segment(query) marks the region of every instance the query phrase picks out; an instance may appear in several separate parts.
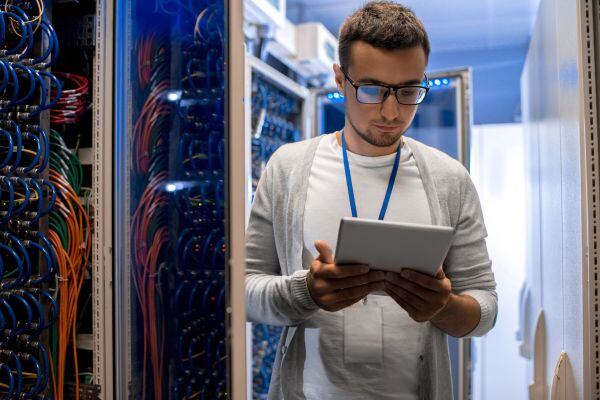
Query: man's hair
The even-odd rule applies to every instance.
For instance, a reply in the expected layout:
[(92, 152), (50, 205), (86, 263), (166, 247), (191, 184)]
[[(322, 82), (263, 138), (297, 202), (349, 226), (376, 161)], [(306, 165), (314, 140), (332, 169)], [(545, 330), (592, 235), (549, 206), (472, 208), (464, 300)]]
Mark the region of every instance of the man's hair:
[(390, 1), (371, 1), (348, 17), (346, 19), (340, 29), (339, 38), (339, 59), (341, 67), (346, 71), (350, 60), (350, 49), (353, 42), (363, 41), (377, 48), (388, 50), (395, 50), (421, 46), (425, 52), (426, 58), (429, 59), (430, 47), (428, 36), (423, 25), (412, 10), (400, 4)]

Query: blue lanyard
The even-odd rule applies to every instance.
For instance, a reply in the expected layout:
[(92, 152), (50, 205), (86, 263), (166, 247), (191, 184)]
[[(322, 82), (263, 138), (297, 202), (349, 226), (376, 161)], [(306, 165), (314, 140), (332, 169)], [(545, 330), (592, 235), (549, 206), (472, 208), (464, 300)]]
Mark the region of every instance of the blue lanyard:
[[(348, 193), (352, 215), (355, 219), (358, 217), (352, 181), (347, 152), (347, 147), (343, 130), (341, 132), (342, 142), (343, 157)], [(401, 145), (399, 144), (396, 154), (394, 164), (389, 181), (386, 194), (379, 215), (379, 220), (384, 220), (395, 182), (398, 170), (401, 153)]]

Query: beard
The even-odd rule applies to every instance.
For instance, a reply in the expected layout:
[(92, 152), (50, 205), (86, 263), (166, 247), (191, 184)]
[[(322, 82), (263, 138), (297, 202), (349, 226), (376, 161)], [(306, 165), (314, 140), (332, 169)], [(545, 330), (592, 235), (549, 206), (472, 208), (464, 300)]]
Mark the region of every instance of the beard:
[(368, 131), (363, 131), (359, 130), (353, 122), (348, 114), (348, 120), (350, 124), (359, 137), (361, 137), (363, 140), (371, 145), (378, 147), (389, 147), (398, 142), (401, 137), (406, 131), (406, 130), (400, 132), (396, 134), (380, 135), (374, 134)]

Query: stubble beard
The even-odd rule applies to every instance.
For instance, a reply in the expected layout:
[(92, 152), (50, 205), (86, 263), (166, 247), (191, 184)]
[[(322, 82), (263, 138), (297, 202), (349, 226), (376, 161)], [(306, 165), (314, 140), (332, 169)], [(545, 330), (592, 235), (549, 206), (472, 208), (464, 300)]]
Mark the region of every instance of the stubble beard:
[(379, 147), (389, 147), (398, 142), (401, 137), (407, 130), (402, 131), (397, 134), (393, 135), (377, 135), (367, 132), (369, 131), (364, 132), (358, 129), (352, 120), (350, 116), (348, 116), (348, 120), (350, 124), (359, 137), (360, 137), (366, 142), (374, 146)]

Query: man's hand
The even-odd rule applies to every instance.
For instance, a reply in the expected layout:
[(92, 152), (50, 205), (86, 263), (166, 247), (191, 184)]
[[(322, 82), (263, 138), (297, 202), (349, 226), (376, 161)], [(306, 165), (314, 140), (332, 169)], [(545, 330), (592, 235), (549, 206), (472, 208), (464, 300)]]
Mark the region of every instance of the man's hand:
[(316, 241), (315, 245), (319, 255), (313, 262), (307, 275), (307, 285), (311, 296), (317, 305), (324, 310), (332, 312), (341, 310), (359, 301), (371, 292), (383, 290), (385, 286), (384, 278), (386, 273), (379, 271), (370, 271), (367, 265), (343, 265), (339, 266), (334, 264), (332, 249), (324, 241)]
[(405, 269), (400, 273), (386, 272), (385, 277), (385, 290), (402, 308), (406, 310), (410, 317), (417, 322), (423, 322), (431, 320), (446, 307), (451, 295), (451, 282), (445, 275), (441, 267), (434, 278), (430, 276), (411, 270)]

